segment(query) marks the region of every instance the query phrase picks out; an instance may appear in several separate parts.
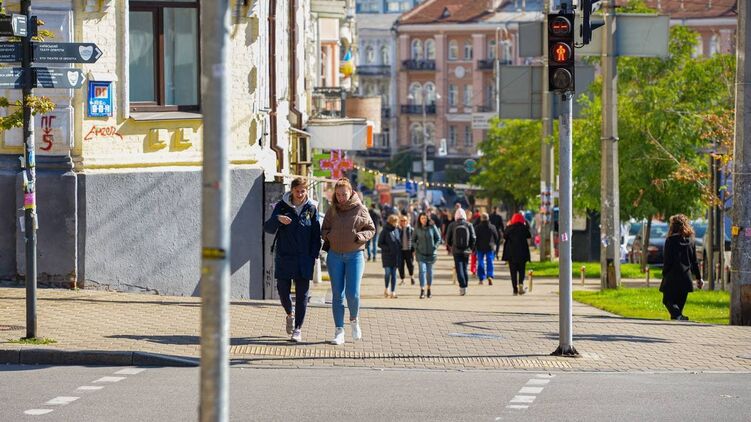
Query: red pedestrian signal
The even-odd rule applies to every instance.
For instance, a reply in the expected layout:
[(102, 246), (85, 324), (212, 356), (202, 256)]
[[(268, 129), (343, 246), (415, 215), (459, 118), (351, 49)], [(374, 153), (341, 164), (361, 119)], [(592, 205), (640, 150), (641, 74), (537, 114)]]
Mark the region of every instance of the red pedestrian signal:
[(549, 76), (549, 91), (560, 92), (567, 92), (575, 90), (574, 77), (574, 32), (573, 28), (574, 14), (567, 12), (560, 12), (560, 13), (548, 15), (548, 54)]

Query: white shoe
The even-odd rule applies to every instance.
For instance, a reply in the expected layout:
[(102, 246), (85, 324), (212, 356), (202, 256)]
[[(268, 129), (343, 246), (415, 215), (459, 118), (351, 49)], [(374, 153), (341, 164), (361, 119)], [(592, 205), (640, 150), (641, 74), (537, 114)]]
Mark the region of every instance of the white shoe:
[(354, 320), (350, 322), (351, 324), (352, 337), (354, 341), (356, 341), (361, 340), (362, 336), (362, 334), (361, 329), (359, 324), (359, 320)]
[(466, 294), (466, 288), (460, 288), (460, 295), (463, 296)]
[(293, 332), (291, 339), (294, 342), (299, 343), (302, 341), (301, 334), (301, 330), (299, 329), (295, 329)]
[(344, 328), (342, 327), (337, 327), (335, 331), (335, 335), (333, 339), (331, 341), (332, 344), (337, 345), (341, 345), (345, 343), (345, 335)]
[(294, 329), (294, 316), (289, 314), (286, 318), (286, 331), (288, 335), (292, 334)]

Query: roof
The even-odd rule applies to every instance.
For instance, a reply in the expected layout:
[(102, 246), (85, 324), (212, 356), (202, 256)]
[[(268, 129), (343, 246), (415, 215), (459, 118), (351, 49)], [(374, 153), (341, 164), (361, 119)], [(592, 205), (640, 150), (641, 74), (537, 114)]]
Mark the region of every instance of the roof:
[(399, 18), (400, 14), (396, 13), (390, 13), (388, 14), (365, 14), (357, 15), (356, 20), (356, 25), (358, 33), (363, 31), (374, 30), (390, 30), (397, 19)]
[[(737, 0), (645, 0), (646, 5), (651, 8), (656, 9), (659, 13), (667, 15), (674, 19), (706, 19), (728, 17), (737, 17)], [(618, 0), (619, 5), (625, 4), (628, 0)]]
[(493, 1), (483, 0), (428, 0), (409, 11), (403, 14), (398, 24), (402, 25), (436, 23), (460, 23), (476, 21), (493, 12), (489, 7)]

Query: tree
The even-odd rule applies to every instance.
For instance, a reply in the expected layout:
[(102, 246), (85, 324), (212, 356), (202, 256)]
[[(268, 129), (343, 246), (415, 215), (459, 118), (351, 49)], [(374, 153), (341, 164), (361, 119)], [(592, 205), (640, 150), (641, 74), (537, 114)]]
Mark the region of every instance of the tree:
[(479, 145), (483, 155), (478, 161), (479, 172), (471, 178), (471, 182), (483, 188), (482, 196), (500, 200), (510, 208), (516, 210), (523, 206), (531, 204), (535, 201), (539, 192), (541, 156), (540, 141), (541, 125), (540, 121), (522, 120), (506, 120), (501, 123), (498, 119), (494, 119), (486, 139)]

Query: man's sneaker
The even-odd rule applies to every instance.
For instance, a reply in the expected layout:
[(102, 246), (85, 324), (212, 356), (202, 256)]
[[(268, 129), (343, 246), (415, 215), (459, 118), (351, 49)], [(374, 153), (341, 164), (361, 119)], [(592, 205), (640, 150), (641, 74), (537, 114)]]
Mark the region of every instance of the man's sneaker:
[(492, 277), (488, 277), (487, 279), (488, 281), (488, 285), (491, 286), (493, 285), (493, 279)]
[(286, 331), (289, 336), (293, 333), (294, 325), (294, 316), (292, 315), (287, 315), (286, 320)]
[(298, 343), (302, 341), (301, 334), (301, 330), (299, 329), (295, 329), (292, 334), (291, 339), (294, 342)]
[(359, 324), (359, 320), (352, 320), (354, 321), (350, 321), (351, 325), (352, 337), (354, 341), (356, 341), (361, 340), (362, 336), (362, 333)]
[(337, 327), (335, 331), (335, 335), (333, 339), (331, 341), (332, 344), (337, 345), (341, 345), (345, 343), (345, 335), (344, 328), (342, 327)]

